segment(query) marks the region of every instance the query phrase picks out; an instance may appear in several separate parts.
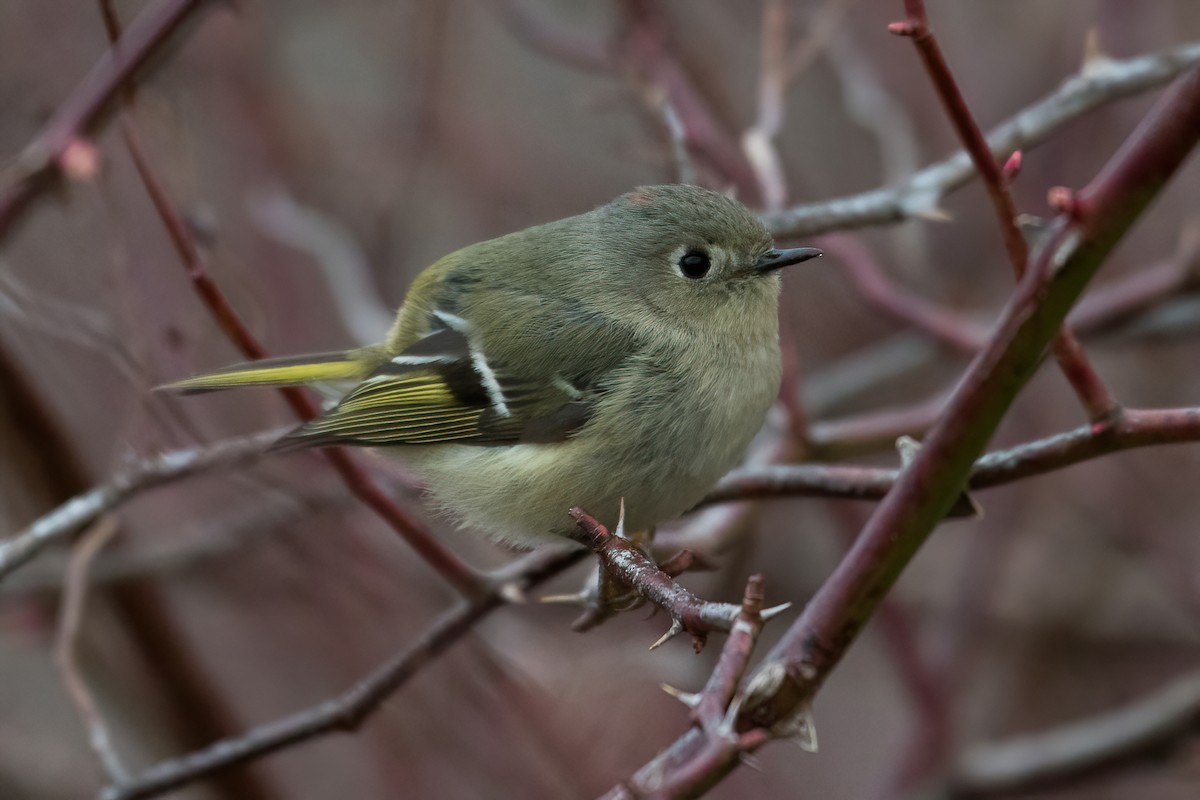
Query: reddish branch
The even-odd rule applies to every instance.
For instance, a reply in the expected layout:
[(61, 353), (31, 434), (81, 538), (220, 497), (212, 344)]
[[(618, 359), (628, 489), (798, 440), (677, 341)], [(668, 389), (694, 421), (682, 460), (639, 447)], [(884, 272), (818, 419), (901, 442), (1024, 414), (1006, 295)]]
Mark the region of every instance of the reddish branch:
[(740, 198), (752, 204), (758, 200), (760, 191), (756, 173), (736, 141), (714, 112), (711, 104), (670, 49), (668, 39), (669, 26), (662, 18), (662, 8), (653, 0), (622, 0), (619, 4), (625, 28), (616, 45), (617, 60), (628, 78), (640, 91), (644, 103), (660, 116), (663, 103), (677, 115), (685, 144), (690, 152), (709, 166), (721, 180), (736, 185)]
[(129, 26), (118, 47), (107, 50), (25, 149), (0, 187), (0, 239), (4, 238), (36, 197), (50, 187), (61, 170), (63, 157), (72, 145), (98, 130), (106, 120), (124, 87), (130, 85), (147, 63), (166, 48), (184, 22), (207, 4), (207, 0), (159, 0), (142, 12)]
[[(702, 742), (704, 754), (698, 763), (720, 762), (738, 759), (770, 738), (771, 732), (755, 726), (743, 729), (736, 727), (739, 708), (746, 703), (752, 703), (763, 682), (753, 683), (741, 691), (741, 681), (765, 621), (763, 613), (763, 582), (761, 574), (750, 577), (745, 588), (743, 598), (729, 636), (703, 690), (695, 694), (685, 693), (670, 687), (663, 687), (692, 710), (693, 735)], [(603, 800), (629, 800), (660, 795), (644, 793), (644, 786), (619, 785), (605, 795)], [(677, 776), (686, 787), (684, 794), (697, 795), (703, 792), (706, 778), (704, 769), (693, 769), (688, 776)]]
[(914, 327), (960, 353), (975, 354), (984, 341), (986, 332), (982, 326), (958, 313), (943, 307), (896, 285), (884, 273), (865, 244), (852, 236), (833, 234), (820, 237), (816, 243), (826, 252), (838, 260), (861, 295), (872, 305), (898, 320)]
[[(1200, 69), (1193, 68), (1151, 111), (1101, 173), (1076, 196), (1074, 214), (1056, 220), (1050, 241), (1019, 283), (986, 348), (975, 358), (919, 451), (869, 519), (847, 555), (812, 598), (802, 614), (767, 656), (759, 674), (780, 664), (787, 673), (772, 696), (746, 710), (748, 724), (773, 727), (787, 722), (803, 711), (856, 638), (900, 573), (959, 496), (976, 460), (1019, 391), (1030, 378), (1070, 308), (1111, 250), (1183, 162), (1200, 138)], [(653, 777), (653, 791), (664, 797), (695, 796), (694, 769), (704, 769), (703, 786), (711, 786), (738, 765), (736, 760), (704, 760), (703, 741), (688, 731), (635, 774), (631, 782), (637, 792)]]
[[(993, 205), (1008, 257), (1018, 280), (1023, 276), (1029, 259), (1029, 248), (1018, 226), (1018, 210), (1011, 191), (1009, 174), (1016, 175), (1019, 159), (1009, 159), (1013, 166), (1008, 174), (996, 160), (984, 134), (969, 109), (930, 25), (923, 0), (904, 0), (908, 19), (889, 26), (889, 31), (912, 39), (947, 114), (981, 178)], [(1069, 329), (1064, 328), (1053, 342), (1053, 352), (1063, 372), (1093, 421), (1103, 420), (1117, 411), (1117, 404), (1089, 362), (1077, 339)]]

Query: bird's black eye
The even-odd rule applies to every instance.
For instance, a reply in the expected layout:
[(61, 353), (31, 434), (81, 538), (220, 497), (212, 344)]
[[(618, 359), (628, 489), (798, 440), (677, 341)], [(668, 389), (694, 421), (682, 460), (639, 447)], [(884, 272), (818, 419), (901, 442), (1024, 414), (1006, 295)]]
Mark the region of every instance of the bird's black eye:
[(699, 279), (704, 277), (709, 271), (711, 267), (709, 256), (705, 253), (701, 251), (690, 251), (681, 257), (679, 261), (679, 267), (683, 275), (692, 279)]

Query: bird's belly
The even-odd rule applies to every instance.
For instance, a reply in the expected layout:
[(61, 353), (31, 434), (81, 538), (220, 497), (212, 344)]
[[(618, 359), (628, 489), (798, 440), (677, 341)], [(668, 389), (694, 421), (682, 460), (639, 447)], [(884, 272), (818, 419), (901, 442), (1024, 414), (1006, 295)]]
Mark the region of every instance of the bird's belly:
[(769, 369), (748, 375), (728, 375), (689, 390), (676, 386), (672, 392), (643, 398), (641, 402), (617, 401), (613, 407), (625, 409), (619, 416), (599, 407), (595, 418), (574, 438), (558, 443), (484, 447), (457, 445), (422, 448), (413, 465), (426, 477), (435, 504), (452, 518), (511, 544), (531, 547), (567, 532), (574, 526), (566, 510), (579, 505), (611, 529), (617, 522), (622, 499), (625, 505), (627, 531), (643, 530), (678, 516), (699, 501), (712, 484), (737, 463), (778, 391), (778, 375)]

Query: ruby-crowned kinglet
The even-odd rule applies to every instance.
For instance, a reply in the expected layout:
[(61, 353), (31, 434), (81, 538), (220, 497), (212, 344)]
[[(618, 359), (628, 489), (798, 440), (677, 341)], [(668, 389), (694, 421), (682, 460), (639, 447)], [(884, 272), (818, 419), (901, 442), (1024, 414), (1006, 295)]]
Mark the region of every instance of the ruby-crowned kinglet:
[(186, 380), (169, 388), (192, 392), (239, 387), (355, 381), (356, 385), (334, 407), (284, 438), (283, 446), (345, 444), (395, 448), (420, 472), (437, 504), (456, 519), (516, 545), (530, 546), (571, 529), (568, 507), (579, 505), (611, 528), (624, 499), (627, 530), (644, 530), (687, 511), (739, 459), (777, 394), (781, 373), (777, 318), (780, 268), (821, 255), (815, 248), (774, 249), (769, 233), (751, 210), (724, 195), (684, 184), (642, 187), (592, 211), (466, 247), (439, 260), (416, 279), (384, 343), (342, 353), (254, 362)]

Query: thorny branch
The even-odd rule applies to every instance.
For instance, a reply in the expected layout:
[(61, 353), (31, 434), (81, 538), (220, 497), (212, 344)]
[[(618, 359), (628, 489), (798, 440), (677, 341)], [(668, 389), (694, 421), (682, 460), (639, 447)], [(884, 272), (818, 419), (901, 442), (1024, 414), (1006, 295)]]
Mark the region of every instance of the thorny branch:
[[(769, 698), (743, 711), (745, 723), (766, 727), (784, 726), (805, 712), (818, 690), (853, 642), (901, 572), (962, 491), (974, 463), (1020, 389), (1031, 376), (1074, 301), (1119, 240), (1184, 161), (1200, 138), (1200, 68), (1191, 69), (1156, 105), (1096, 178), (1072, 197), (1072, 213), (1056, 220), (1051, 238), (1021, 280), (985, 349), (976, 357), (920, 449), (871, 516), (849, 552), (767, 657), (757, 676), (779, 663), (785, 672)], [(737, 758), (714, 758), (705, 750), (703, 738), (688, 730), (624, 783), (638, 793), (667, 797), (697, 796), (738, 766)]]
[[(694, 648), (697, 653), (704, 647), (708, 634), (714, 631), (730, 631), (738, 615), (739, 606), (702, 600), (680, 585), (646, 554), (626, 538), (620, 530), (611, 533), (584, 510), (574, 507), (568, 513), (577, 522), (576, 541), (590, 548), (600, 559), (603, 566), (613, 578), (670, 614), (672, 622), (667, 632), (650, 647), (654, 649), (680, 633), (687, 632), (692, 638)], [(790, 603), (763, 612), (767, 619), (786, 610)]]

